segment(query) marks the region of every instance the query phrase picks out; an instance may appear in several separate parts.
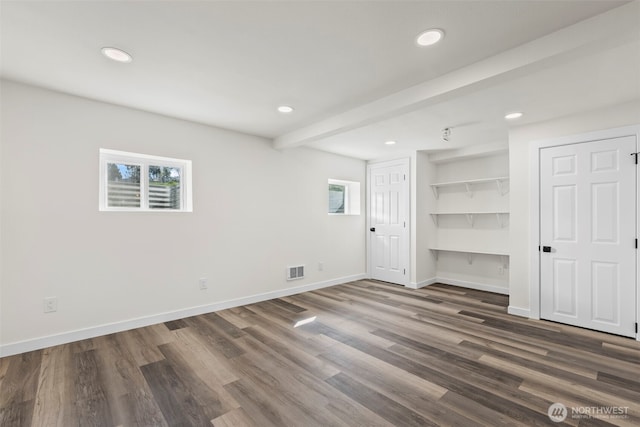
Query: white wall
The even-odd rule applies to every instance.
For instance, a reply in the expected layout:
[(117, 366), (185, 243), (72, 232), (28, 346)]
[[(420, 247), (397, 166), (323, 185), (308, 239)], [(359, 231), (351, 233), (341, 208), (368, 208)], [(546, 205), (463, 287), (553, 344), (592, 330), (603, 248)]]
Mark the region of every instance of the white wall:
[(433, 283), (436, 277), (436, 262), (429, 249), (430, 243), (436, 239), (436, 228), (428, 213), (435, 208), (435, 201), (429, 184), (435, 181), (435, 169), (433, 164), (429, 162), (428, 154), (424, 152), (415, 152), (411, 159), (411, 277), (410, 281), (412, 287), (421, 287)]
[[(23, 349), (44, 337), (60, 336), (46, 342), (53, 343), (80, 336), (67, 333), (80, 330), (114, 330), (136, 322), (145, 323), (163, 313), (167, 319), (194, 308), (304, 285), (323, 284), (351, 279), (365, 273), (365, 216), (327, 216), (327, 179), (332, 178), (365, 183), (365, 162), (305, 148), (277, 151), (264, 139), (9, 82), (2, 81), (1, 182), (2, 207), (0, 228), (2, 257), (0, 342), (6, 349)], [(193, 160), (193, 213), (130, 213), (98, 211), (98, 151), (99, 147)], [(305, 263), (307, 277), (302, 281), (286, 282), (285, 267)], [(59, 300), (57, 313), (43, 314), (43, 297), (56, 296)], [(197, 285), (199, 277), (208, 277), (209, 289), (202, 292)], [(318, 262), (324, 262), (324, 271), (318, 271)]]
[(533, 249), (537, 250), (538, 242), (532, 242), (530, 236), (530, 191), (532, 184), (530, 177), (530, 142), (538, 140), (558, 137), (636, 124), (640, 124), (640, 100), (602, 109), (512, 129), (509, 134), (510, 177), (511, 191), (510, 203), (511, 221), (510, 246), (511, 251), (510, 264), (510, 311), (515, 314), (528, 315), (530, 290), (530, 254)]

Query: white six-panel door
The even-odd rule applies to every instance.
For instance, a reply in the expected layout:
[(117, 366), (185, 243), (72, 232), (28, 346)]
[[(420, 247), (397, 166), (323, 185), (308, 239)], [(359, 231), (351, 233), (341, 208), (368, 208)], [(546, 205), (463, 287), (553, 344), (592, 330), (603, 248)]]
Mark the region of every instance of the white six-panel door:
[(407, 284), (409, 249), (408, 220), (409, 212), (408, 203), (409, 191), (408, 180), (409, 165), (407, 161), (400, 161), (369, 165), (369, 252), (370, 274), (372, 278), (384, 281), (400, 284)]
[(541, 149), (540, 154), (540, 288), (541, 318), (631, 337), (635, 336), (636, 296), (636, 170), (635, 157), (631, 154), (637, 151), (634, 136), (610, 139)]

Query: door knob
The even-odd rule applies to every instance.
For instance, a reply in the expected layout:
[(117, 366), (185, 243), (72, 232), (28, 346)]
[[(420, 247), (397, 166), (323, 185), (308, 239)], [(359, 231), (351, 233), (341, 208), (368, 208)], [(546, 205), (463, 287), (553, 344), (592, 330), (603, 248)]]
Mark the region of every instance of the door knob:
[(371, 232), (375, 232), (376, 231), (375, 227), (371, 227), (370, 230)]
[(549, 246), (543, 246), (542, 249), (543, 252), (549, 252), (547, 253), (551, 252), (551, 249), (553, 249)]

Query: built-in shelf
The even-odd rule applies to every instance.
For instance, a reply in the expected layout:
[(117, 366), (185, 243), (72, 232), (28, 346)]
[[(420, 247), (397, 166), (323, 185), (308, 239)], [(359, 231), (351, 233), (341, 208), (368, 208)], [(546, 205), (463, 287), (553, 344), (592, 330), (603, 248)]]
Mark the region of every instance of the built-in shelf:
[(464, 186), (469, 197), (473, 197), (473, 184), (479, 184), (495, 182), (498, 193), (501, 195), (505, 195), (507, 191), (503, 183), (509, 180), (509, 177), (495, 177), (493, 178), (487, 178), (470, 180), (458, 181), (436, 183), (430, 184), (435, 197), (437, 200), (439, 196), (438, 188), (442, 187), (455, 186)]
[(439, 252), (451, 252), (462, 253), (467, 254), (467, 259), (469, 264), (473, 264), (473, 256), (478, 254), (482, 255), (486, 255), (497, 256), (501, 257), (503, 265), (507, 268), (509, 253), (504, 250), (486, 249), (488, 250), (480, 249), (468, 249), (464, 248), (442, 247), (430, 247), (429, 249), (432, 251), (437, 261)]
[(503, 211), (485, 211), (481, 212), (434, 212), (430, 213), (431, 216), (436, 226), (438, 226), (438, 216), (449, 215), (464, 215), (466, 218), (470, 226), (473, 227), (474, 221), (474, 216), (481, 215), (495, 215), (498, 225), (500, 228), (504, 227), (504, 219), (506, 215), (509, 215), (509, 212)]

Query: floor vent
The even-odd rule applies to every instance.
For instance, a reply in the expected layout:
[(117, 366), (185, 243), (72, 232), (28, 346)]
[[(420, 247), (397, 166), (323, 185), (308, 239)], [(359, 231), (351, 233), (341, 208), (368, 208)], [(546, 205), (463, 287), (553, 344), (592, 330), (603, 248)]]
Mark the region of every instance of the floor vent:
[(288, 266), (287, 273), (287, 280), (292, 280), (304, 278), (304, 265), (299, 266), (289, 267)]

